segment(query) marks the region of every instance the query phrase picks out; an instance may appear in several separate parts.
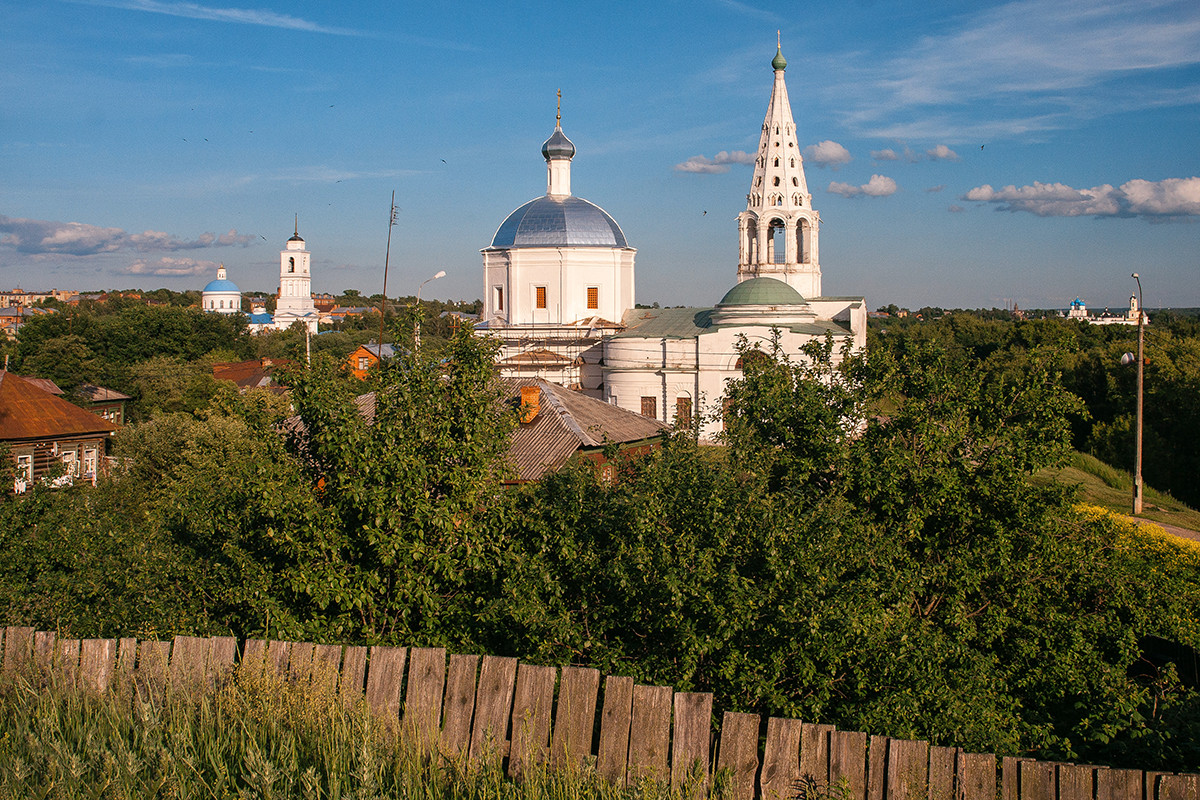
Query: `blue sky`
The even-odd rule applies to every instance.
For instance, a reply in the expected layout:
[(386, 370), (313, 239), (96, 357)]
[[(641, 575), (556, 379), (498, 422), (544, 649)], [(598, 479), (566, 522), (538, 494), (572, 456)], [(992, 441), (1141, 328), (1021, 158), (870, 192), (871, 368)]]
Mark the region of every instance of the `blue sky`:
[(276, 290), (279, 254), (296, 216), (313, 256), (315, 291), (380, 291), (391, 191), (400, 210), (393, 233), (388, 294), (411, 294), (422, 280), (444, 269), (448, 276), (425, 288), (425, 297), (473, 299), (482, 295), (481, 249), (510, 211), (546, 190), (540, 144), (553, 131), (556, 89), (563, 92), (563, 128), (577, 146), (571, 189), (612, 213), (637, 249), (637, 300), (672, 305), (714, 304), (736, 279), (736, 222), (752, 177), (744, 152), (753, 152), (771, 89), (776, 30), (781, 31), (788, 86), (815, 206), (822, 216), (821, 261), (825, 294), (866, 296), (869, 306), (1064, 307), (1077, 295), (1094, 307), (1124, 304), (1140, 271), (1148, 307), (1200, 304), (1200, 3), (1031, 0), (997, 3), (888, 0), (785, 4), (734, 0), (415, 4), (257, 0), (0, 0), (0, 288), (200, 288), (223, 262), (243, 290)]

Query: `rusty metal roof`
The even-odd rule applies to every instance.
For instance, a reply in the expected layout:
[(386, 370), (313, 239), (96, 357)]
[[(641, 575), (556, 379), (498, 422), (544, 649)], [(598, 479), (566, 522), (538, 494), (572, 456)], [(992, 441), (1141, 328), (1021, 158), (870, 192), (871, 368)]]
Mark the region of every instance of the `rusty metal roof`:
[(600, 448), (610, 443), (625, 444), (661, 437), (670, 428), (666, 424), (547, 381), (535, 378), (507, 378), (499, 380), (510, 405), (515, 407), (521, 403), (521, 386), (537, 386), (539, 390), (539, 412), (531, 422), (519, 424), (512, 434), (508, 459), (519, 481), (537, 480), (547, 473), (561, 468), (575, 452)]
[(8, 441), (92, 434), (105, 434), (117, 430), (117, 426), (90, 412), (76, 406), (39, 388), (28, 381), (5, 371), (0, 371), (0, 440)]

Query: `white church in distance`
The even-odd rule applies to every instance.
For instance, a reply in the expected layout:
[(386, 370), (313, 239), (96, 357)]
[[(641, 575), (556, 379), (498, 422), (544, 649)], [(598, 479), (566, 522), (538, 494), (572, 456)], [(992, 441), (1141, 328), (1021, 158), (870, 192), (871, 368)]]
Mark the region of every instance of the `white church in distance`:
[[(319, 315), (312, 297), (311, 284), (311, 254), (306, 248), (305, 240), (298, 234), (298, 219), (293, 234), (280, 254), (280, 279), (274, 316), (263, 313), (251, 313), (249, 328), (253, 333), (268, 329), (286, 330), (297, 322), (302, 323), (311, 335), (318, 332)], [(218, 269), (217, 278), (205, 286), (202, 292), (201, 306), (204, 311), (222, 314), (241, 313), (241, 296), (239, 288), (227, 278), (227, 272), (223, 264)]]
[(570, 167), (576, 149), (558, 125), (541, 149), (547, 165), (547, 192), (508, 215), (483, 253), (485, 301), (478, 333), (500, 339), (498, 366), (503, 377), (542, 377), (664, 422), (691, 422), (699, 414), (701, 439), (710, 439), (721, 430), (720, 411), (727, 381), (742, 375), (738, 341), (766, 345), (777, 330), (785, 352), (795, 354), (810, 340), (832, 336), (836, 352), (862, 350), (866, 343), (866, 303), (863, 297), (833, 297), (822, 295), (819, 244), (820, 215), (812, 206), (784, 78), (786, 61), (778, 49), (773, 61), (774, 83), (762, 129), (746, 208), (738, 215), (737, 282), (712, 308), (634, 308), (634, 250), (616, 221), (601, 208), (571, 194)]

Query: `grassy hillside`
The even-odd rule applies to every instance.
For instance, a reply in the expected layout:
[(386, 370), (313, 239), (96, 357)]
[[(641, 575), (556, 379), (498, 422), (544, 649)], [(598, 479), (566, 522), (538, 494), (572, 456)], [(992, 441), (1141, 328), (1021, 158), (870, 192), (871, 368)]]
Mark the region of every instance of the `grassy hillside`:
[[(1131, 510), (1132, 488), (1133, 479), (1130, 473), (1116, 469), (1090, 455), (1076, 452), (1068, 465), (1062, 468), (1042, 470), (1038, 477), (1044, 480), (1052, 480), (1080, 486), (1082, 501), (1105, 508), (1118, 514), (1129, 515)], [(1164, 492), (1145, 486), (1142, 518), (1152, 521), (1200, 532), (1200, 513)]]

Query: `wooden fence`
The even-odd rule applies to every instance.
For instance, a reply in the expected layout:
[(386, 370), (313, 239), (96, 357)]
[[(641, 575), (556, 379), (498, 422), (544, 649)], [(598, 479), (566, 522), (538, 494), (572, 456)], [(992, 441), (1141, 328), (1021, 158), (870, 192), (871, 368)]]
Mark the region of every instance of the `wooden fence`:
[(833, 726), (726, 711), (715, 733), (712, 695), (637, 684), (630, 677), (601, 677), (598, 670), (578, 667), (557, 668), (518, 663), (516, 658), (451, 654), (440, 648), (366, 647), (251, 640), (241, 645), (231, 637), (202, 638), (179, 636), (171, 641), (57, 639), (54, 633), (19, 627), (2, 628), (3, 670), (6, 675), (36, 663), (53, 664), (80, 687), (101, 692), (128, 680), (141, 687), (183, 682), (211, 682), (239, 667), (271, 669), (293, 681), (322, 684), (348, 702), (362, 700), (415, 747), (476, 760), (497, 752), (514, 777), (531, 764), (547, 761), (552, 768), (570, 768), (592, 760), (599, 774), (617, 784), (648, 778), (681, 786), (704, 786), (718, 770), (728, 773), (733, 800), (783, 800), (800, 795), (803, 788), (843, 787), (858, 800), (1200, 800), (1200, 776), (1037, 761), (970, 753), (952, 747), (837, 730)]

